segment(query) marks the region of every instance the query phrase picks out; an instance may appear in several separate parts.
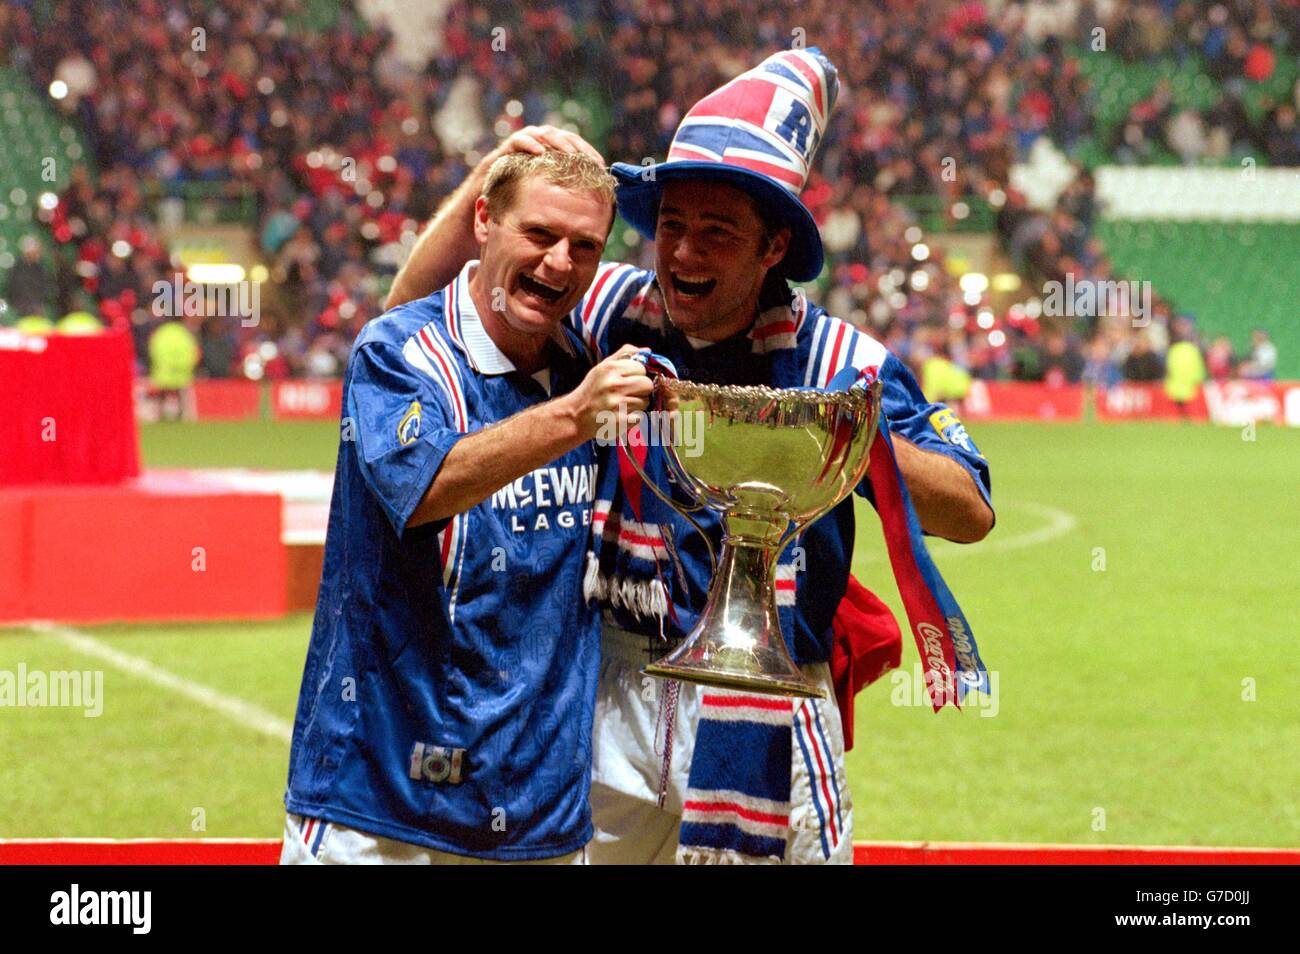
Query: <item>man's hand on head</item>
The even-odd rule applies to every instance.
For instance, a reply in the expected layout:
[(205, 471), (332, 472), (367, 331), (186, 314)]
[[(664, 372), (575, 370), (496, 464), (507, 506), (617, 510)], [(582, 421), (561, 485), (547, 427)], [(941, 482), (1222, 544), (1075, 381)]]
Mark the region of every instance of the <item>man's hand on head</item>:
[(475, 202), (481, 194), (492, 164), (502, 156), (514, 153), (538, 155), (550, 149), (568, 153), (584, 152), (604, 166), (605, 162), (600, 153), (579, 135), (553, 126), (526, 126), (508, 137), (482, 159), (472, 172), (441, 205), (437, 213), (420, 235), (406, 262), (400, 267), (385, 302), (386, 310), (424, 296), (447, 284), (467, 261), (475, 257), (479, 250), (473, 227)]
[(606, 165), (602, 155), (580, 135), (548, 125), (525, 127), (515, 132), (504, 140), (481, 161), (480, 166), (485, 172), (498, 157), (512, 153), (521, 152), (537, 155), (549, 148), (568, 153), (583, 152), (602, 164)]

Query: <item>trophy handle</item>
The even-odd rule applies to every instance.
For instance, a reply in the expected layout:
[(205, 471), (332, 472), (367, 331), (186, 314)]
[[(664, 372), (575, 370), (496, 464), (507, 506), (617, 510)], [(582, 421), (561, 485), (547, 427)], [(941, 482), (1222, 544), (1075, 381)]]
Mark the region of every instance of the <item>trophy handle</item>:
[[(703, 527), (689, 514), (704, 508), (704, 504), (698, 499), (691, 505), (680, 504), (664, 493), (641, 466), (635, 455), (627, 445), (620, 442), (620, 449), (635, 471), (656, 496), (689, 523), (701, 537), (707, 549), (713, 573), (716, 574), (719, 566), (717, 555)], [(668, 468), (675, 471), (671, 454), (666, 454)], [(678, 482), (684, 486), (690, 486), (678, 474)], [(651, 445), (647, 441), (647, 452)]]

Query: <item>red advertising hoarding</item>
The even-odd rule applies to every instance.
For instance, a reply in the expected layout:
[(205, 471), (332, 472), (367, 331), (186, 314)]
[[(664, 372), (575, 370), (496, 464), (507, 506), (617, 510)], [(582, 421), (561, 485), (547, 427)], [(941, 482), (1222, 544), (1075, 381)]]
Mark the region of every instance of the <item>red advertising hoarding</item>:
[(325, 381), (303, 380), (285, 380), (275, 382), (272, 387), (272, 417), (277, 420), (296, 419), (325, 420), (337, 421), (341, 416), (342, 400), (342, 382), (337, 380)]
[(1268, 422), (1289, 426), (1300, 426), (1300, 382), (1229, 381), (1207, 384), (1204, 390), (1210, 419), (1216, 424), (1242, 426), (1254, 422)]
[(1051, 386), (1039, 383), (982, 381), (972, 381), (970, 392), (962, 404), (962, 416), (970, 420), (1073, 421), (1080, 421), (1083, 416), (1085, 389), (1080, 385)]
[(195, 418), (199, 420), (244, 420), (261, 418), (261, 386), (256, 382), (244, 379), (201, 379), (195, 381), (193, 387), (193, 405)]
[(1203, 394), (1181, 407), (1166, 395), (1163, 383), (1124, 382), (1118, 385), (1095, 394), (1095, 406), (1098, 419), (1106, 421), (1141, 420), (1161, 419), (1168, 420), (1208, 420), (1208, 412)]

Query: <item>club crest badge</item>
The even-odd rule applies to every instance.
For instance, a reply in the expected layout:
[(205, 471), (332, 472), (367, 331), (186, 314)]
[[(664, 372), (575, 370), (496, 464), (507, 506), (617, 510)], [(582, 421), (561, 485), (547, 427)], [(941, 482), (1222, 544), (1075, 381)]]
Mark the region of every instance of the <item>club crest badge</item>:
[(397, 427), (397, 438), (401, 446), (407, 446), (413, 443), (419, 438), (422, 414), (421, 406), (418, 401), (413, 401), (403, 416)]
[(964, 424), (951, 409), (946, 408), (931, 415), (930, 422), (934, 429), (945, 442), (958, 446), (969, 452), (978, 454), (970, 440)]

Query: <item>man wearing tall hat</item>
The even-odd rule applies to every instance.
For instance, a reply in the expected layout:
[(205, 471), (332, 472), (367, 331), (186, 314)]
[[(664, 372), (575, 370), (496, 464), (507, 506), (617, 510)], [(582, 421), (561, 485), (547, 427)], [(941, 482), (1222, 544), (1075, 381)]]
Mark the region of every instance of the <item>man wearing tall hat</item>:
[[(788, 282), (814, 280), (823, 268), (823, 251), (817, 225), (799, 198), (837, 95), (836, 69), (814, 48), (777, 53), (698, 102), (682, 120), (665, 162), (650, 166), (614, 164), (619, 212), (642, 235), (657, 242), (654, 271), (613, 263), (602, 264), (582, 307), (568, 319), (595, 353), (606, 354), (628, 343), (669, 358), (683, 378), (711, 383), (826, 388), (847, 386), (865, 374), (881, 378), (893, 460), (874, 465), (858, 491), (876, 504), (917, 645), (935, 677), (945, 657), (977, 686), (983, 673), (968, 625), (920, 541), (921, 530), (959, 542), (980, 541), (993, 527), (988, 465), (951, 409), (926, 402), (909, 370), (880, 343), (813, 304)], [(725, 862), (846, 863), (852, 861), (852, 806), (843, 767), (846, 736), (851, 744), (853, 693), (898, 660), (898, 630), (889, 611), (848, 574), (856, 539), (853, 502), (847, 499), (805, 531), (781, 556), (776, 571), (778, 607), (788, 647), (806, 675), (835, 701), (754, 696), (648, 679), (640, 668), (677, 646), (704, 607), (712, 570), (707, 546), (686, 521), (639, 486), (631, 471), (613, 456), (601, 476), (584, 590), (603, 609), (602, 660), (593, 734), (593, 862)], [(426, 291), (461, 264), (469, 219), (459, 192), (448, 200), (395, 282), (389, 306)], [(706, 511), (700, 516), (717, 548), (719, 519)], [(511, 139), (509, 147), (532, 152), (530, 129)]]

